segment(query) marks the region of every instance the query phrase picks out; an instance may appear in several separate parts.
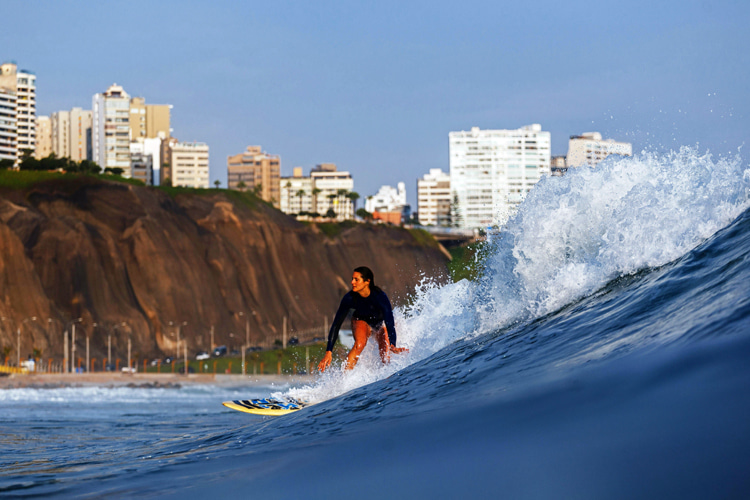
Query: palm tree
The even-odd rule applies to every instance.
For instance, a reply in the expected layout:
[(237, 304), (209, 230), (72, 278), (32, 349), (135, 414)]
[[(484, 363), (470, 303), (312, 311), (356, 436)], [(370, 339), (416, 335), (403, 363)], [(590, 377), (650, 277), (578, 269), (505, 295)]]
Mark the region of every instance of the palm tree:
[(321, 191), (322, 190), (316, 187), (312, 189), (312, 193), (313, 203), (312, 212), (313, 212), (317, 213), (318, 211), (317, 196)]
[(353, 207), (353, 213), (356, 213), (357, 205), (357, 201), (360, 197), (359, 193), (352, 191), (348, 193), (347, 197), (352, 201)]
[(332, 193), (327, 196), (329, 200), (329, 208), (327, 212), (326, 212), (328, 216), (330, 216), (330, 212), (334, 212), (335, 214), (335, 210), (333, 208), (334, 201), (337, 197), (337, 194)]
[(217, 179), (217, 180), (214, 181), (215, 188), (218, 189), (221, 183), (221, 181)]
[(246, 188), (246, 183), (245, 185), (244, 181), (239, 181), (237, 184), (237, 188), (242, 191), (244, 191), (244, 188)]
[(296, 196), (298, 197), (299, 201), (299, 207), (298, 213), (302, 212), (302, 198), (304, 197), (305, 193), (304, 189), (301, 189), (296, 192)]
[(342, 209), (343, 202), (342, 198), (347, 198), (349, 191), (346, 189), (338, 189), (337, 192), (336, 196), (337, 200), (337, 205), (339, 208), (339, 214), (341, 215), (345, 215), (341, 212), (343, 212), (343, 207)]
[(287, 181), (286, 185), (285, 186), (287, 190), (287, 202), (289, 206), (288, 207), (288, 208), (291, 213), (291, 190), (292, 186), (291, 181)]

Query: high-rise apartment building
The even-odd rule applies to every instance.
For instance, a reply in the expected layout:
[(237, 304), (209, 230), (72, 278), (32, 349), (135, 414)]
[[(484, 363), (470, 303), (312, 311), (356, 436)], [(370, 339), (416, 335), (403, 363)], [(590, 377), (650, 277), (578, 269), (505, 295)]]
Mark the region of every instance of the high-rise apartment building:
[(17, 150), (16, 145), (17, 137), (16, 114), (16, 107), (17, 97), (15, 92), (6, 88), (0, 87), (0, 160), (7, 160), (15, 163), (17, 159)]
[(209, 188), (209, 147), (204, 143), (187, 143), (177, 142), (170, 144), (170, 161), (172, 177), (171, 179), (172, 185), (179, 186), (197, 188)]
[(77, 107), (67, 111), (54, 112), (49, 118), (41, 117), (37, 121), (37, 158), (43, 158), (53, 153), (59, 158), (69, 158), (77, 162), (92, 159), (91, 143), (92, 131), (92, 111), (86, 110)]
[(129, 120), (131, 140), (154, 138), (160, 137), (160, 132), (163, 137), (171, 137), (170, 121), (171, 105), (160, 105), (146, 104), (144, 98), (140, 97), (133, 97), (130, 102), (130, 116)]
[(67, 111), (59, 111), (51, 114), (51, 138), (52, 150), (58, 158), (70, 158), (70, 113)]
[(417, 206), (419, 223), (422, 225), (441, 226), (446, 227), (450, 226), (451, 189), (450, 180), (450, 175), (444, 172), (439, 168), (430, 169), (429, 173), (424, 175), (422, 179), (417, 179)]
[(354, 186), (353, 179), (348, 171), (337, 171), (335, 164), (328, 163), (318, 165), (310, 171), (313, 185), (313, 212), (325, 215), (329, 210), (333, 210), (337, 220), (346, 220), (354, 217), (352, 200), (345, 195), (353, 191)]
[(229, 156), (227, 160), (228, 188), (235, 190), (254, 190), (259, 188), (259, 196), (264, 200), (272, 203), (278, 209), (280, 205), (280, 157), (263, 152), (261, 146), (248, 146), (246, 151), (237, 155)]
[[(16, 161), (20, 160), (26, 150), (34, 154), (36, 146), (36, 77), (32, 72), (25, 70), (18, 70), (16, 63), (5, 63), (0, 66), (0, 90), (5, 95), (2, 99), (6, 107), (6, 114), (14, 117), (16, 134), (14, 144), (15, 148)], [(15, 101), (15, 110), (10, 109), (12, 101)], [(15, 95), (15, 99), (7, 97), (11, 94)], [(13, 128), (7, 122), (6, 127)]]
[(121, 168), (123, 172), (122, 176), (131, 177), (130, 167), (129, 130), (129, 121), (130, 97), (121, 86), (114, 84), (103, 93), (94, 95), (92, 103), (92, 142), (93, 160), (103, 169)]
[(22, 70), (18, 72), (17, 103), (17, 118), (18, 134), (17, 145), (19, 153), (19, 159), (27, 150), (34, 154), (36, 146), (36, 76), (28, 71)]
[(576, 136), (571, 136), (569, 142), (569, 147), (566, 162), (566, 167), (579, 167), (585, 165), (594, 166), (611, 154), (615, 154), (623, 156), (632, 156), (632, 144), (623, 142), (618, 142), (611, 139), (603, 140), (601, 134), (597, 132), (589, 132)]
[(550, 133), (542, 130), (538, 123), (515, 130), (481, 130), (475, 126), (469, 131), (449, 132), (449, 143), (451, 195), (451, 218), (454, 226), (469, 229), (503, 225), (515, 211), (526, 195), (542, 177), (550, 173)]
[(49, 116), (37, 116), (36, 125), (36, 143), (35, 158), (40, 159), (48, 157), (52, 152), (52, 142), (51, 121)]
[(300, 167), (294, 167), (292, 177), (282, 177), (280, 181), (281, 188), (280, 193), (280, 210), (288, 214), (297, 214), (301, 212), (313, 212), (313, 181), (311, 177), (303, 177), (303, 169)]
[(301, 167), (295, 167), (293, 176), (281, 178), (280, 208), (284, 213), (297, 214), (301, 212), (314, 213), (325, 216), (329, 209), (333, 211), (337, 220), (345, 220), (353, 218), (353, 202), (348, 195), (353, 191), (353, 180), (349, 172), (338, 172), (335, 163), (320, 164), (313, 168), (309, 177), (303, 177)]
[(92, 159), (92, 138), (93, 114), (91, 110), (84, 110), (78, 107), (75, 107), (69, 111), (69, 159), (79, 162)]

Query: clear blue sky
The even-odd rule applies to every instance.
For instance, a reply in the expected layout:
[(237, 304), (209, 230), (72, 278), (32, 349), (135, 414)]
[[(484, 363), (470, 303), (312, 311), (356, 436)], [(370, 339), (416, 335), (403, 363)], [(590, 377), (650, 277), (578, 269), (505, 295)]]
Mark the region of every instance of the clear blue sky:
[(248, 145), (261, 145), (267, 152), (282, 155), (282, 175), (290, 175), (294, 166), (303, 166), (306, 174), (316, 163), (333, 162), (354, 175), (355, 189), (365, 198), (383, 185), (406, 181), (409, 201), (415, 207), (416, 179), (436, 166), (448, 171), (448, 132), (476, 127), (501, 129), (539, 123), (552, 134), (552, 154), (566, 154), (569, 135), (598, 130), (606, 137), (633, 142), (635, 151), (697, 144), (717, 154), (735, 153), (750, 135), (750, 1), (548, 1), (525, 2), (481, 1), (276, 2), (184, 1), (73, 2), (4, 0), (0, 34), (0, 61), (12, 60), (37, 74), (38, 114), (79, 106), (90, 109), (92, 95), (117, 82), (131, 95), (145, 97), (148, 103), (173, 105), (172, 134), (183, 141), (203, 141), (210, 145), (211, 180), (226, 181), (226, 156), (240, 152)]

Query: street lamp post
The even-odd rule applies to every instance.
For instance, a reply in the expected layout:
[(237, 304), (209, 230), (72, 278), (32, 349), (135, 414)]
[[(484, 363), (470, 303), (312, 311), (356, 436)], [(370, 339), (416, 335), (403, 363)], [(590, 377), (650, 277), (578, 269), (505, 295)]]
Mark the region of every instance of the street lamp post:
[(71, 358), (70, 362), (71, 366), (71, 371), (75, 372), (75, 353), (76, 349), (75, 342), (75, 324), (84, 321), (80, 317), (72, 321), (71, 348)]
[[(88, 333), (87, 332), (86, 341), (86, 371), (88, 372), (90, 368), (90, 337)], [(93, 331), (94, 335), (95, 334), (95, 330), (98, 325), (95, 321), (92, 325)]]
[(245, 316), (246, 320), (246, 338), (245, 345), (249, 347), (249, 315), (244, 312), (240, 312), (239, 315), (241, 316)]
[(181, 326), (187, 326), (188, 323), (184, 321), (182, 323), (178, 323), (170, 321), (169, 324), (171, 326), (177, 326), (177, 339), (175, 355), (175, 359), (176, 361), (179, 357), (179, 347), (181, 340)]

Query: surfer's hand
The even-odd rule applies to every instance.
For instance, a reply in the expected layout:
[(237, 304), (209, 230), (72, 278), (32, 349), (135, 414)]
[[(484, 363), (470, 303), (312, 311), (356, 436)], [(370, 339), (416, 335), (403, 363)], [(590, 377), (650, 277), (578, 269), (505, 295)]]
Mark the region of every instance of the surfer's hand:
[(401, 347), (401, 348), (391, 345), (390, 350), (392, 352), (398, 354), (406, 352), (409, 352), (408, 348)]
[(323, 373), (327, 367), (331, 364), (332, 360), (332, 352), (327, 350), (323, 358), (320, 362), (318, 366), (318, 370)]

